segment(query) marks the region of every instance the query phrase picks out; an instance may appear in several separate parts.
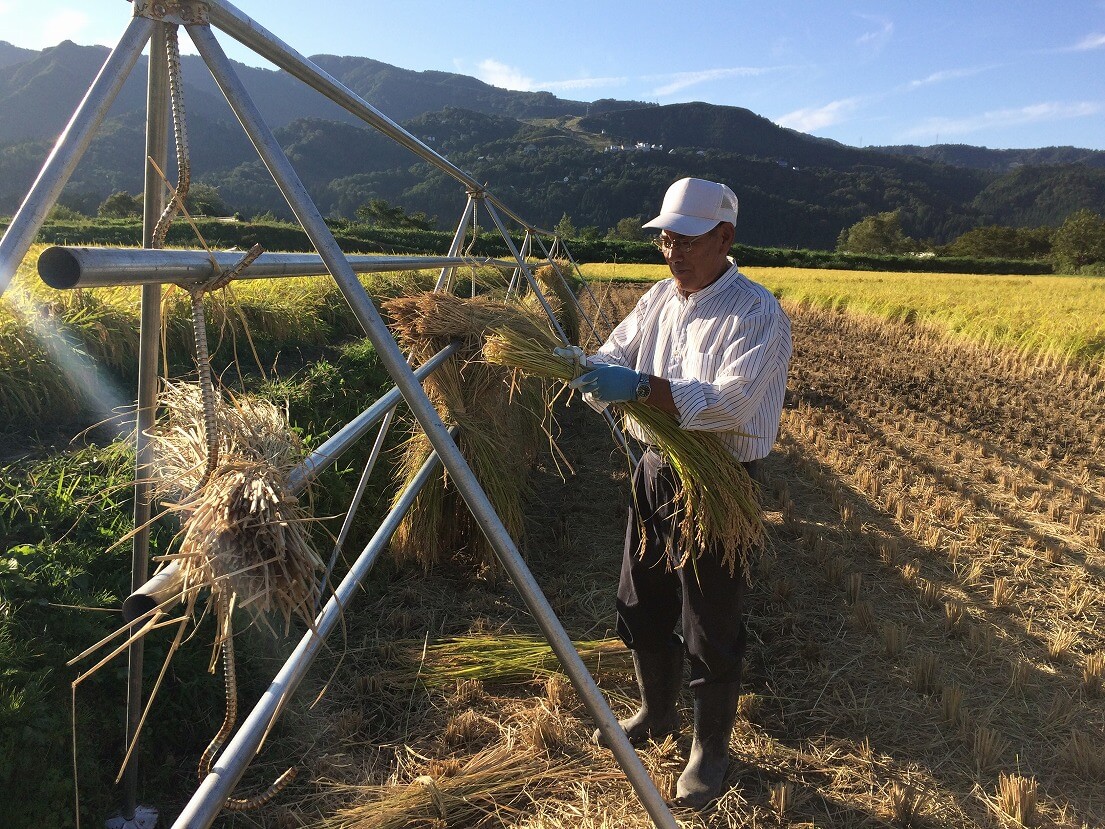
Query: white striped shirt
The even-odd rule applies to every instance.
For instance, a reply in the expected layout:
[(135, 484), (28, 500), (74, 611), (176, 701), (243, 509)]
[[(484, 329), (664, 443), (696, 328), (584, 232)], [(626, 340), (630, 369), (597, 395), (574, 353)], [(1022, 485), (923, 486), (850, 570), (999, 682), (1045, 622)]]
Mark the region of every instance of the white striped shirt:
[[(716, 282), (683, 298), (672, 278), (657, 283), (639, 300), (633, 312), (622, 321), (592, 359), (594, 363), (622, 365), (669, 381), (682, 429), (718, 431), (739, 461), (753, 461), (767, 456), (777, 437), (792, 346), (790, 321), (771, 292), (742, 275), (734, 263)], [(640, 440), (645, 437), (630, 421), (629, 432)]]

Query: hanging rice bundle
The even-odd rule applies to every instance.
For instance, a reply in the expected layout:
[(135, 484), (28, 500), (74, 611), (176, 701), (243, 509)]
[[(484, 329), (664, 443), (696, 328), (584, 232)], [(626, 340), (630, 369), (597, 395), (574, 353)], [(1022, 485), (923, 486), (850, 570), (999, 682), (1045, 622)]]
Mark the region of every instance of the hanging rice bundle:
[[(445, 424), (459, 427), (458, 445), (511, 536), (519, 539), (523, 526), (523, 500), (527, 490), (528, 475), (548, 412), (540, 382), (516, 380), (512, 372), (479, 360), (484, 335), (500, 326), (529, 333), (547, 331), (547, 322), (523, 308), (485, 297), (463, 299), (449, 294), (432, 292), (389, 300), (383, 304), (400, 345), (419, 363), (458, 339), (462, 348), (425, 380), (423, 386)], [(443, 472), (425, 485), (391, 540), (391, 549), (399, 560), (415, 560), (427, 568), (447, 554), (466, 548), (487, 565), (495, 561), (493, 552), (462, 499)], [(433, 450), (420, 429), (407, 440), (398, 474), (401, 492)]]
[(195, 384), (167, 382), (159, 400), (170, 416), (151, 431), (158, 475), (154, 488), (159, 499), (177, 501), (173, 508), (182, 514), (182, 540), (178, 550), (165, 558), (179, 563), (182, 571), (184, 599), (191, 604), (204, 586), (223, 596), (234, 596), (234, 606), (250, 608), (256, 618), (268, 625), (267, 614), (282, 616), (286, 635), (293, 613), (311, 625), (320, 588), (318, 577), (324, 566), (308, 540), (306, 511), (286, 489), (287, 475), (303, 455), (302, 445), (288, 427), (284, 413), (268, 401), (247, 397), (217, 401), (218, 464), (207, 474), (207, 447), (201, 389)]
[(556, 317), (570, 344), (580, 344), (580, 320), (576, 297), (570, 285), (565, 278), (565, 267), (560, 265), (555, 266), (550, 264), (535, 269), (534, 276), (543, 288)]
[[(671, 415), (647, 404), (631, 401), (619, 405), (642, 429), (651, 443), (663, 452), (676, 471), (681, 486), (676, 498), (682, 509), (680, 549), (673, 551), (681, 565), (687, 563), (708, 543), (720, 544), (724, 563), (733, 572), (740, 562), (748, 573), (749, 553), (763, 540), (763, 522), (753, 483), (744, 468), (731, 454), (717, 435), (707, 431), (683, 430)], [(554, 337), (537, 332), (522, 333), (512, 329), (500, 329), (485, 342), (484, 353), (487, 362), (519, 369), (524, 373), (548, 379), (571, 381), (578, 373), (574, 364), (551, 352), (559, 344)]]

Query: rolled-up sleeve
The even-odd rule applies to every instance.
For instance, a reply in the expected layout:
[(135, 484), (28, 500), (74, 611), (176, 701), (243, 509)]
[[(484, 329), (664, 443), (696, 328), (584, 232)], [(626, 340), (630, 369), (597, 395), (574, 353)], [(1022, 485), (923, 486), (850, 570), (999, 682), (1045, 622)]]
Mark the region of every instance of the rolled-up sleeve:
[(791, 340), (786, 318), (781, 312), (768, 311), (741, 319), (723, 351), (719, 355), (701, 354), (689, 355), (688, 375), (713, 379), (670, 379), (673, 400), (680, 414), (680, 427), (691, 430), (741, 431), (752, 421), (766, 394), (777, 384), (784, 383), (790, 356)]

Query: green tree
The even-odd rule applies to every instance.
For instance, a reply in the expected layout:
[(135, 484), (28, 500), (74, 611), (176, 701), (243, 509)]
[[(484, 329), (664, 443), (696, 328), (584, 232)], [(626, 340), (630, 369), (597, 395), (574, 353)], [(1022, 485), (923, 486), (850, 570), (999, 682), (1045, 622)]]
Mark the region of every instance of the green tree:
[(384, 228), (409, 228), (425, 230), (436, 229), (436, 217), (428, 218), (424, 212), (418, 212), (411, 214), (406, 213), (402, 207), (392, 205), (384, 199), (374, 198), (358, 207), (355, 212), (357, 219), (364, 224), (375, 227)]
[(865, 254), (900, 254), (915, 250), (917, 246), (916, 242), (905, 235), (902, 229), (900, 211), (896, 210), (866, 217), (849, 228), (844, 229), (838, 238), (837, 251)]
[(192, 216), (225, 216), (229, 214), (229, 209), (221, 197), (217, 188), (208, 184), (195, 183), (190, 185), (185, 200), (185, 207)]
[(1089, 209), (1082, 209), (1071, 214), (1054, 234), (1052, 246), (1053, 253), (1059, 266), (1072, 271), (1077, 271), (1086, 266), (1105, 262), (1105, 218)]
[(102, 218), (124, 218), (141, 216), (143, 210), (141, 196), (133, 196), (124, 191), (117, 191), (109, 196), (99, 205), (97, 215)]
[(963, 234), (942, 249), (941, 253), (946, 255), (981, 258), (1035, 259), (1045, 257), (1051, 253), (1051, 230), (1045, 227), (1037, 228), (1016, 228), (997, 225), (991, 225), (972, 229)]
[(557, 223), (553, 229), (556, 234), (562, 238), (567, 239), (575, 238), (577, 235), (577, 230), (568, 214), (565, 212)]
[(59, 203), (53, 207), (48, 216), (48, 221), (54, 221), (67, 222), (84, 220), (88, 218), (77, 210)]
[(642, 217), (638, 215), (620, 219), (613, 228), (608, 231), (607, 238), (616, 240), (639, 241), (646, 241), (649, 233), (640, 226), (644, 223)]

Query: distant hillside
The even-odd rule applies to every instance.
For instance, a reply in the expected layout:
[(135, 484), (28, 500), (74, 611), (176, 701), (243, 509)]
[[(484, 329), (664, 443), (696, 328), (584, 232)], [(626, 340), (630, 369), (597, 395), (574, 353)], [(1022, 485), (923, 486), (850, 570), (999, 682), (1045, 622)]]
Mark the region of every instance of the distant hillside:
[(0, 68), (10, 65), (24, 62), (32, 58), (35, 54), (35, 50), (25, 49), (14, 45), (5, 41), (0, 40)]
[[(915, 238), (943, 243), (974, 227), (995, 223), (1021, 226), (1058, 225), (1074, 210), (1105, 205), (1105, 153), (1067, 148), (998, 151), (966, 146), (856, 148), (782, 128), (745, 108), (696, 103), (659, 106), (610, 99), (588, 103), (560, 99), (546, 92), (511, 92), (452, 72), (409, 72), (368, 58), (315, 56), (324, 69), (472, 175), (535, 224), (551, 228), (566, 212), (578, 228), (592, 226), (603, 232), (624, 218), (652, 215), (665, 188), (676, 178), (691, 175), (730, 182), (741, 197), (737, 242), (754, 245), (832, 249), (841, 230), (874, 213), (899, 209), (905, 231)], [(350, 116), (284, 72), (235, 65), (320, 208), (327, 215), (351, 217), (358, 206), (376, 197), (437, 218), (439, 227), (452, 230), (466, 200), (462, 186)], [(38, 52), (0, 43), (0, 214), (15, 211), (62, 128), (107, 55), (107, 49), (66, 43)], [(269, 211), (289, 217), (290, 213), (199, 58), (182, 59), (194, 180), (217, 187), (228, 207), (247, 216)], [(142, 190), (146, 62), (143, 58), (62, 196), (62, 203), (90, 214), (110, 192)]]
[[(548, 92), (519, 92), (496, 88), (469, 76), (442, 72), (419, 72), (403, 69), (368, 58), (318, 55), (311, 60), (396, 122), (452, 106), (490, 114), (521, 118), (539, 118), (586, 114), (589, 103), (560, 99)], [(54, 138), (63, 128), (110, 51), (104, 46), (79, 46), (69, 41), (39, 52), (3, 44), (0, 48), (0, 144)], [(356, 119), (285, 72), (233, 64), (271, 126), (278, 127), (304, 116), (351, 122)], [(233, 120), (232, 113), (199, 57), (186, 55), (181, 59), (189, 114), (213, 120)], [(143, 55), (122, 90), (110, 115), (115, 117), (144, 110), (147, 60)], [(603, 109), (643, 106), (636, 102), (604, 101)]]
[(964, 168), (1004, 172), (1028, 165), (1059, 165), (1082, 164), (1088, 166), (1105, 168), (1105, 151), (1100, 151), (1067, 146), (1032, 149), (1020, 149), (998, 150), (959, 144), (942, 144), (925, 147), (912, 145), (873, 147), (867, 149), (892, 155), (916, 157)]

